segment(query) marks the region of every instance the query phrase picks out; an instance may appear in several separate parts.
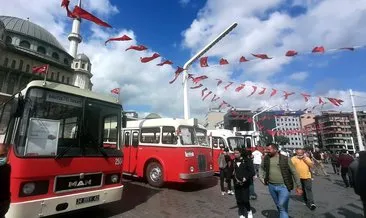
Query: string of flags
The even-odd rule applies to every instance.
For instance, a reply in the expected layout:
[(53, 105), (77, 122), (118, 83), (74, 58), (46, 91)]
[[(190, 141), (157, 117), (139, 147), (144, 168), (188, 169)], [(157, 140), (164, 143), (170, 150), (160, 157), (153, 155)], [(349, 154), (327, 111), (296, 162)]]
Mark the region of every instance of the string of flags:
[[(302, 96), (305, 102), (308, 102), (310, 98), (314, 97), (309, 94), (302, 92), (298, 93), (289, 91), (281, 90), (274, 88), (260, 87), (257, 85), (248, 85), (244, 83), (235, 84), (234, 82), (226, 82), (220, 79), (215, 79), (217, 82), (217, 86), (224, 85), (224, 90), (228, 92), (229, 88), (235, 85), (234, 91), (238, 93), (242, 91), (245, 87), (249, 87), (251, 90), (250, 94), (246, 97), (250, 97), (256, 94), (260, 96), (268, 93), (270, 98), (274, 96), (281, 95), (286, 100), (291, 96), (296, 94)], [(204, 98), (201, 100), (204, 100), (214, 92), (208, 90), (208, 88), (203, 86), (202, 81), (210, 78), (208, 76), (204, 75), (194, 77), (194, 74), (189, 74), (188, 78), (189, 77), (195, 85), (189, 88), (192, 89), (201, 89), (201, 96)], [(325, 103), (326, 98), (332, 105), (337, 106), (341, 106), (344, 101), (338, 98), (330, 97), (317, 96), (319, 106)], [(215, 101), (214, 97), (211, 101)], [(205, 93), (206, 91), (210, 91), (206, 94)]]

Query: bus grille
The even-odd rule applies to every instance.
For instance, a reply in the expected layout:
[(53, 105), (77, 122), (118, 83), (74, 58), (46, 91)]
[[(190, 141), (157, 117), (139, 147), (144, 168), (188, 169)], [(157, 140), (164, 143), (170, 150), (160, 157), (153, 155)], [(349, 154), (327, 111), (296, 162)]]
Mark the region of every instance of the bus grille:
[(200, 172), (206, 171), (206, 166), (207, 166), (206, 162), (206, 158), (205, 155), (198, 155), (198, 167)]

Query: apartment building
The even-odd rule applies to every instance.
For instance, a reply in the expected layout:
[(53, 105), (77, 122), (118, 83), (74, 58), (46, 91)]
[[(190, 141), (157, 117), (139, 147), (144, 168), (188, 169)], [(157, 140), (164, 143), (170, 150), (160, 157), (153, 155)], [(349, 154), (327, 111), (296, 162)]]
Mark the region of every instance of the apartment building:
[(223, 124), (225, 112), (220, 111), (222, 110), (216, 109), (210, 109), (206, 115), (205, 117), (204, 126), (209, 130), (221, 128), (223, 128)]
[(318, 125), (315, 119), (316, 115), (312, 113), (306, 113), (302, 115), (301, 115), (300, 119), (301, 125), (301, 129), (305, 130), (304, 134), (303, 132), (303, 137), (304, 147), (308, 147), (312, 148), (319, 147), (318, 131), (319, 131)]
[[(366, 111), (357, 111), (357, 116), (361, 134), (361, 137), (363, 142), (363, 146), (366, 146)], [(352, 136), (353, 137), (356, 151), (359, 151), (359, 148), (358, 143), (356, 130), (353, 113), (350, 113), (349, 119), (350, 119), (351, 126)]]
[(347, 112), (325, 111), (320, 115), (315, 117), (315, 119), (319, 126), (320, 131), (318, 135), (319, 141), (320, 146), (328, 149), (334, 151), (338, 151), (343, 149), (347, 149), (350, 153), (354, 153), (354, 139), (352, 135), (352, 129), (351, 125), (350, 118), (351, 113)]
[[(281, 131), (294, 130), (300, 130), (301, 128), (301, 119), (300, 117), (305, 113), (301, 111), (287, 111), (284, 113), (276, 116), (275, 119), (276, 129)], [(284, 148), (293, 149), (299, 148), (303, 148), (304, 146), (303, 137), (301, 133), (295, 133), (288, 135), (290, 134), (284, 135), (289, 139), (289, 143), (285, 145), (284, 144)]]

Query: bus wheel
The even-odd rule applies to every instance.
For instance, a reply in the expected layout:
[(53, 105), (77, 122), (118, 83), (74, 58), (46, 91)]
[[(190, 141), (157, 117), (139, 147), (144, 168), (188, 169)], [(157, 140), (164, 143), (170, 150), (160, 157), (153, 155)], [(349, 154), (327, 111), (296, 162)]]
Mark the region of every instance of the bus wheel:
[(148, 183), (152, 186), (155, 187), (162, 187), (164, 183), (163, 176), (163, 169), (160, 163), (156, 162), (152, 162), (148, 164), (146, 175)]

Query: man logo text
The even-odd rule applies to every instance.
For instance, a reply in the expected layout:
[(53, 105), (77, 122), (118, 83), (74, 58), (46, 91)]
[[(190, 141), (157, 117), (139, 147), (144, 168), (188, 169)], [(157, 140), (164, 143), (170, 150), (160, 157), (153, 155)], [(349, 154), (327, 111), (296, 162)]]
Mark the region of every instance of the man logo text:
[(79, 181), (69, 182), (68, 187), (70, 188), (79, 187), (90, 186), (92, 184), (92, 180), (90, 179), (91, 180)]

